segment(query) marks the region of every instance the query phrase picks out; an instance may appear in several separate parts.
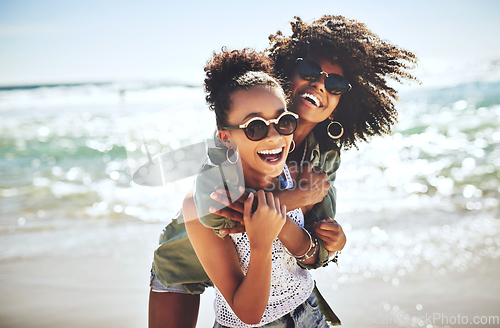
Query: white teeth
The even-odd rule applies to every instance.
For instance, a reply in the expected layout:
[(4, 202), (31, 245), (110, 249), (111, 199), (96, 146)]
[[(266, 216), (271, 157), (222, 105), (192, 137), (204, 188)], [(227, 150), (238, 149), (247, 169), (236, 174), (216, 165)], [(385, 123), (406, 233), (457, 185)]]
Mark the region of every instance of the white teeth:
[(278, 154), (282, 152), (282, 148), (276, 148), (278, 149), (264, 150), (258, 151), (258, 153), (263, 155)]
[(317, 97), (312, 94), (306, 93), (305, 93), (301, 95), (301, 97), (313, 103), (318, 107), (320, 107), (320, 101)]

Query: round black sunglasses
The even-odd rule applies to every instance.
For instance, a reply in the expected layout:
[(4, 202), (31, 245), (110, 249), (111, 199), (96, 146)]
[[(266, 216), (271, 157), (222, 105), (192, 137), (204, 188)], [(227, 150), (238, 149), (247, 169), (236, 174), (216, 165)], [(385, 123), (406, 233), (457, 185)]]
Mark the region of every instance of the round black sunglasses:
[(326, 74), (324, 82), (325, 87), (328, 92), (334, 95), (341, 95), (351, 90), (352, 86), (345, 78), (340, 75), (332, 73), (327, 73), (321, 70), (321, 66), (315, 62), (309, 59), (297, 58), (298, 66), (298, 72), (301, 78), (307, 81), (315, 81), (319, 79), (322, 74)]
[(294, 133), (296, 129), (298, 124), (298, 120), (299, 116), (292, 112), (285, 111), (281, 114), (276, 119), (266, 120), (261, 117), (254, 117), (249, 120), (243, 124), (223, 127), (222, 130), (244, 130), (246, 137), (250, 140), (254, 141), (258, 141), (264, 139), (268, 135), (269, 129), (269, 125), (272, 123), (279, 134), (284, 135), (290, 135)]

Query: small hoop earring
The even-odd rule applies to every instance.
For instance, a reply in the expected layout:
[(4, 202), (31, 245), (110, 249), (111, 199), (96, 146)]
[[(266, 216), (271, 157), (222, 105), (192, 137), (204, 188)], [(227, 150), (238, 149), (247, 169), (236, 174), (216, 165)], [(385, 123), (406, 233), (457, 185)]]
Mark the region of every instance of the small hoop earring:
[(229, 152), (230, 148), (227, 148), (226, 152), (226, 156), (227, 160), (230, 164), (234, 164), (238, 161), (239, 157), (239, 152), (235, 150), (233, 150), (234, 154), (236, 154), (236, 159), (233, 163), (230, 159)]
[(292, 138), (292, 143), (293, 147), (290, 151), (289, 149), (289, 153), (293, 152), (295, 148), (296, 145), (294, 140)]
[[(338, 139), (343, 135), (344, 131), (343, 126), (337, 121), (331, 121), (327, 128), (327, 132), (328, 136), (332, 139)], [(334, 135), (330, 132), (330, 129), (332, 125), (336, 126), (335, 130), (336, 130), (339, 132)]]

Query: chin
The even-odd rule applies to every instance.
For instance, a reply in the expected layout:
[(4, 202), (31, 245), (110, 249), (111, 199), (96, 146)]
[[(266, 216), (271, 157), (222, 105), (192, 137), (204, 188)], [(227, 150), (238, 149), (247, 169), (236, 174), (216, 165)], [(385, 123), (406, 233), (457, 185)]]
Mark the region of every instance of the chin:
[(267, 165), (261, 166), (259, 171), (266, 176), (275, 177), (281, 174), (283, 170), (284, 165), (284, 161), (283, 164), (273, 165), (271, 166)]

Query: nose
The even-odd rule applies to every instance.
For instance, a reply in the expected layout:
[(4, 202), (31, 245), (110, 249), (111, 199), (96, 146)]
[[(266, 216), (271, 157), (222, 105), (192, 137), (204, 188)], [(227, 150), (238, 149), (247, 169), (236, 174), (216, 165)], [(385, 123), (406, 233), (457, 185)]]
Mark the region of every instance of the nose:
[(313, 81), (310, 82), (310, 85), (318, 90), (322, 91), (323, 93), (325, 90), (325, 79), (327, 75), (326, 72), (321, 72), (320, 76), (317, 80)]

